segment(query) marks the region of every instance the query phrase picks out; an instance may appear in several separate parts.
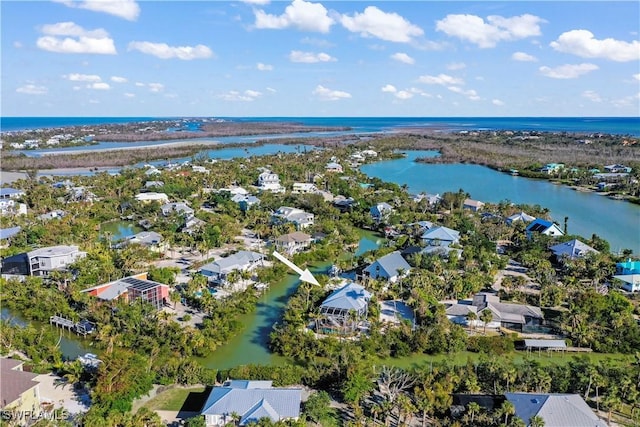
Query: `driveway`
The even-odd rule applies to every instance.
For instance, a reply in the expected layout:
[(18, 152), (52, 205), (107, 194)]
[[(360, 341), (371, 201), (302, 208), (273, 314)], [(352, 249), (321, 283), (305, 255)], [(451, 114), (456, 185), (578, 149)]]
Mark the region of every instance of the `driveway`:
[(90, 397), (86, 389), (77, 390), (71, 385), (67, 384), (63, 387), (65, 379), (51, 373), (38, 375), (35, 379), (39, 383), (40, 398), (41, 402), (49, 402), (53, 404), (55, 408), (64, 408), (70, 414), (86, 413), (91, 405)]

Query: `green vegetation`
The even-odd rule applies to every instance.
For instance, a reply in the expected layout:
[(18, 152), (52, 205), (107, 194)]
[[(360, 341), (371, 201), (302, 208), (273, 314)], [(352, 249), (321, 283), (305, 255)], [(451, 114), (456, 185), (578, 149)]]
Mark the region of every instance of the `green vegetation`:
[(160, 410), (175, 411), (179, 411), (183, 406), (191, 393), (201, 393), (205, 391), (205, 387), (197, 386), (199, 387), (189, 387), (171, 388), (158, 394), (143, 405), (143, 407), (147, 408), (152, 411)]

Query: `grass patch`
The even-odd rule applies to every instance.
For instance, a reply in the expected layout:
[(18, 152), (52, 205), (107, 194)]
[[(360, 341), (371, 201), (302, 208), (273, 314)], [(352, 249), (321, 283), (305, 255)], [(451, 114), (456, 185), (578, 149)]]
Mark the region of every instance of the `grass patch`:
[[(148, 401), (143, 406), (153, 411), (158, 410), (177, 411), (190, 409), (187, 400), (191, 400), (194, 396), (202, 394), (205, 390), (205, 387), (199, 386), (200, 387), (180, 388), (174, 388), (164, 391)], [(199, 410), (199, 407), (194, 410)]]

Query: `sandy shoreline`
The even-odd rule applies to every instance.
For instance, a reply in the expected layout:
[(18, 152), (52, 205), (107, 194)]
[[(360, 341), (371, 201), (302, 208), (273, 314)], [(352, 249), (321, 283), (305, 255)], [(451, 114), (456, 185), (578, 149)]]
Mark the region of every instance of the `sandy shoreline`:
[(152, 149), (160, 147), (182, 147), (195, 146), (218, 145), (221, 143), (216, 140), (200, 140), (196, 141), (192, 140), (182, 140), (180, 141), (158, 141), (149, 144), (138, 146), (125, 145), (128, 143), (123, 143), (124, 146), (120, 147), (111, 147), (99, 148), (92, 146), (96, 148), (91, 148), (76, 150), (62, 150), (40, 151), (36, 152), (41, 156), (61, 155), (84, 154), (94, 152), (111, 151), (134, 150)]

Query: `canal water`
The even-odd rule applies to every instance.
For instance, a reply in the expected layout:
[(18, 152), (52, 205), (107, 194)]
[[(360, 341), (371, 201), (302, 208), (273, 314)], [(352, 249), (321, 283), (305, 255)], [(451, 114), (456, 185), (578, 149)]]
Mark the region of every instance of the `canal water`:
[[(268, 348), (268, 340), (274, 324), (279, 321), (290, 297), (296, 290), (300, 282), (297, 275), (290, 274), (285, 278), (274, 284), (262, 295), (254, 312), (243, 315), (239, 320), (245, 327), (243, 331), (232, 339), (225, 345), (215, 351), (207, 357), (199, 360), (205, 367), (216, 369), (226, 369), (241, 365), (254, 364), (274, 364), (283, 363), (287, 360), (280, 356), (272, 354)], [(365, 252), (379, 247), (383, 240), (378, 234), (366, 231), (361, 231), (361, 237), (358, 248), (355, 254), (357, 256)], [(313, 274), (324, 274), (329, 266), (326, 262), (310, 267)]]
[(132, 236), (143, 230), (142, 228), (138, 226), (134, 223), (129, 221), (112, 221), (101, 224), (100, 229), (100, 234), (103, 238), (108, 235), (112, 242), (116, 242)]
[(437, 156), (435, 151), (406, 151), (406, 158), (377, 162), (362, 166), (361, 171), (369, 176), (400, 185), (407, 185), (410, 192), (415, 193), (426, 192), (431, 194), (464, 190), (474, 199), (493, 203), (508, 200), (514, 203), (536, 204), (549, 209), (552, 219), (562, 226), (564, 221), (564, 216), (568, 217), (568, 232), (589, 239), (594, 233), (610, 242), (612, 253), (627, 248), (640, 255), (640, 206), (625, 201), (613, 200), (601, 195), (576, 191), (561, 185), (556, 185), (544, 180), (531, 179), (502, 173), (483, 166), (464, 164), (430, 164), (414, 162), (416, 158)]

